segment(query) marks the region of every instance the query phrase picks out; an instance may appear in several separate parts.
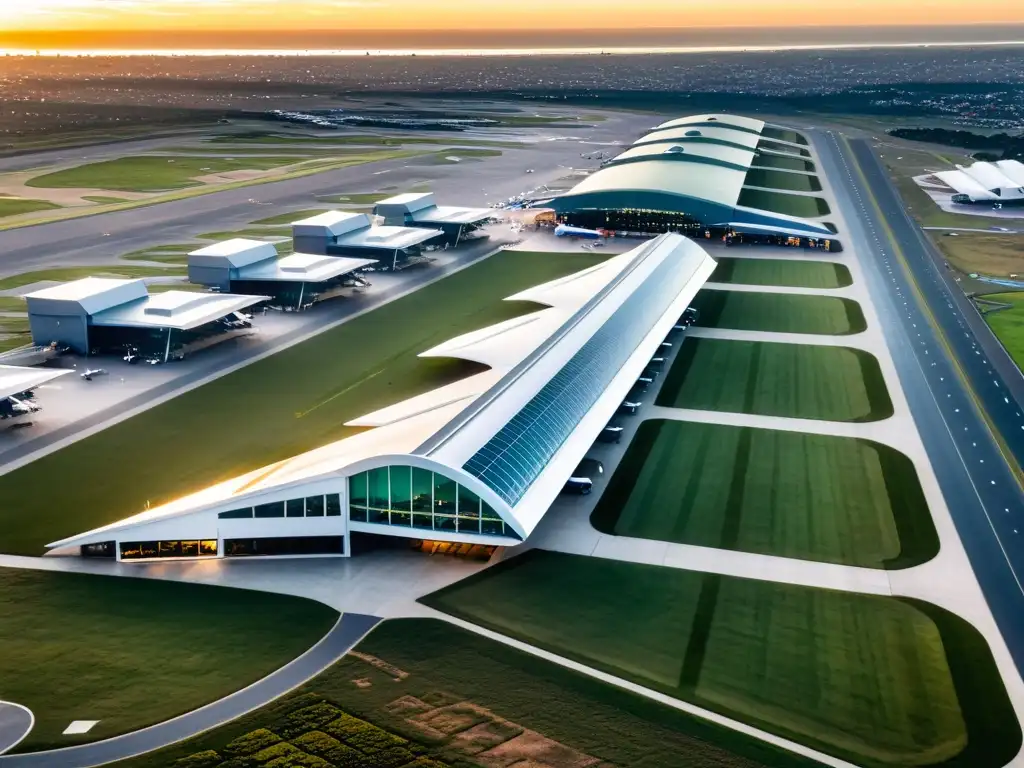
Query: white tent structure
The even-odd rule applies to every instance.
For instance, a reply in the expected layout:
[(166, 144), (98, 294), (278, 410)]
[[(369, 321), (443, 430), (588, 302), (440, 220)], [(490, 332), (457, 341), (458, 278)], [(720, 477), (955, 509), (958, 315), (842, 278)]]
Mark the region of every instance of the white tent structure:
[(50, 544), (58, 552), (75, 546), (124, 559), (197, 556), (350, 554), (349, 533), (356, 532), (483, 545), (516, 545), (531, 534), (582, 458), (617, 410), (716, 265), (699, 245), (676, 234), (666, 234), (591, 268), (507, 297), (543, 305), (536, 311), (450, 340), (419, 355), (470, 360), (489, 366), (486, 371), (363, 416), (347, 425), (370, 428), (356, 435), (213, 486), (97, 529)]
[(1018, 204), (1024, 202), (1024, 164), (1016, 160), (1001, 160), (994, 162), (977, 162), (970, 166), (957, 166), (956, 170), (940, 172), (933, 174), (955, 192), (953, 202), (973, 203), (984, 202), (1004, 203), (1008, 202)]

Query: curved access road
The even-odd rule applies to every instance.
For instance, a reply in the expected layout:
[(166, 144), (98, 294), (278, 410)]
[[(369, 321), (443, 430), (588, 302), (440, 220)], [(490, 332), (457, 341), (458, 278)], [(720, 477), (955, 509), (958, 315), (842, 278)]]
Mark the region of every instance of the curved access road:
[(379, 617), (344, 612), (328, 634), (302, 655), (265, 678), (222, 699), (168, 721), (137, 731), (94, 743), (42, 752), (0, 757), (1, 768), (88, 768), (126, 759), (162, 748), (222, 725), (267, 704), (309, 680), (340, 659), (380, 621)]
[(22, 705), (10, 702), (0, 701), (0, 755), (10, 750), (28, 735), (34, 724), (34, 717), (31, 711)]

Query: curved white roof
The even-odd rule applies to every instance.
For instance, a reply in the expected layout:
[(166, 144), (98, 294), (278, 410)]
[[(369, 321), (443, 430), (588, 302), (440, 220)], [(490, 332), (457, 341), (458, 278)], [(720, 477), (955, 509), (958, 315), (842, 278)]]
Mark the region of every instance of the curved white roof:
[(35, 389), (37, 387), (61, 376), (71, 373), (73, 371), (66, 369), (55, 369), (0, 365), (0, 398), (5, 398)]
[(608, 166), (629, 162), (635, 162), (644, 158), (657, 159), (663, 157), (671, 161), (702, 163), (700, 162), (725, 163), (739, 167), (745, 175), (753, 160), (754, 154), (753, 150), (743, 149), (714, 144), (686, 142), (677, 143), (657, 143), (634, 146), (609, 161)]
[(760, 140), (760, 135), (724, 124), (709, 126), (704, 125), (696, 126), (691, 124), (665, 129), (656, 130), (643, 136), (634, 142), (634, 146), (653, 143), (661, 143), (672, 141), (686, 142), (700, 144), (708, 143), (699, 139), (706, 139), (717, 140), (741, 145), (752, 150), (756, 147)]
[(718, 113), (720, 114), (707, 114), (687, 116), (670, 120), (659, 125), (653, 130), (657, 131), (680, 126), (697, 125), (710, 123), (753, 132), (757, 134), (761, 133), (765, 125), (764, 121), (748, 117)]
[[(699, 244), (670, 233), (581, 272), (518, 293), (507, 300), (536, 301), (547, 308), (457, 337), (420, 354), (425, 357), (453, 357), (487, 363), (489, 370), (359, 418), (347, 424), (372, 429), (203, 490), (113, 524), (50, 545), (55, 547), (103, 541), (125, 528), (184, 515), (230, 509), (239, 505), (286, 499), (304, 484), (345, 477), (375, 466), (402, 464), (436, 469), (476, 493), (525, 539), (636, 381), (680, 315), (716, 266)], [(547, 428), (574, 408), (577, 414), (524, 486), (512, 490), (488, 475), (487, 468), (500, 465), (504, 456), (495, 456), (483, 470), (474, 469), (474, 460), (501, 441), (506, 430), (546, 398), (555, 384), (566, 401), (556, 412), (540, 414), (525, 426)]]
[(940, 172), (933, 174), (958, 193), (967, 195), (974, 201), (1024, 200), (1024, 165), (1014, 160), (1006, 160), (994, 163), (978, 162), (970, 166), (957, 166), (957, 170)]
[[(684, 169), (685, 164), (675, 161), (655, 160), (646, 162), (611, 165), (601, 169), (575, 186), (568, 195), (574, 196), (586, 193), (640, 190), (682, 195), (731, 207), (736, 204), (745, 179), (745, 172), (721, 166), (705, 164)], [(697, 172), (686, 172), (695, 168)]]

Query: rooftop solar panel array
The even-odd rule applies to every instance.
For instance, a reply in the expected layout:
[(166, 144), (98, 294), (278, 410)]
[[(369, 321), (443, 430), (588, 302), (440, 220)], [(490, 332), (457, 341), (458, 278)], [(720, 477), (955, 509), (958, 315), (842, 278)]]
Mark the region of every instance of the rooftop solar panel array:
[(641, 340), (645, 336), (683, 289), (692, 275), (670, 253), (648, 276), (643, 284), (628, 298), (550, 381), (496, 434), (465, 463), (464, 469), (484, 482), (511, 506), (516, 504), (604, 391)]

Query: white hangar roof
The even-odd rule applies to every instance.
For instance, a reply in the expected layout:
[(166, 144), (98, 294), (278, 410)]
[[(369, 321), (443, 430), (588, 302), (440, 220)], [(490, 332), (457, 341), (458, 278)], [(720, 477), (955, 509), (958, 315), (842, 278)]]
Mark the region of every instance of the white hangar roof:
[(468, 488), (489, 505), (523, 538), (529, 535), (595, 439), (614, 414), (684, 310), (715, 268), (715, 263), (698, 244), (669, 233), (581, 272), (520, 292), (506, 300), (537, 302), (543, 309), (456, 338), (421, 353), (421, 357), (451, 357), (484, 362), (489, 370), (353, 420), (347, 426), (374, 427), (364, 432), (214, 486), (99, 529), (52, 544), (56, 547), (103, 541), (127, 528), (195, 513), (225, 510), (243, 504), (275, 501), (300, 493), (304, 485), (332, 478), (338, 480), (373, 467), (401, 464), (432, 469)]
[(973, 201), (986, 201), (1017, 200), (1024, 199), (1024, 164), (1014, 160), (1002, 160), (994, 163), (986, 162), (978, 162), (968, 166), (957, 166), (956, 170), (938, 172), (933, 174), (958, 193), (965, 194)]
[(14, 366), (0, 365), (0, 398), (4, 398), (31, 390), (52, 380), (73, 372), (67, 369), (54, 369)]

